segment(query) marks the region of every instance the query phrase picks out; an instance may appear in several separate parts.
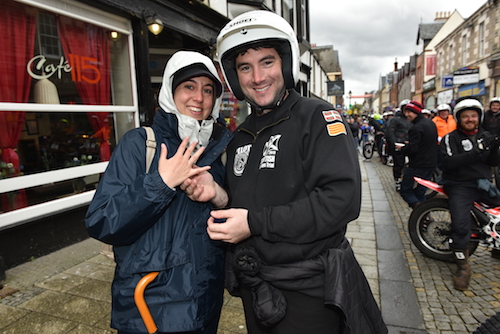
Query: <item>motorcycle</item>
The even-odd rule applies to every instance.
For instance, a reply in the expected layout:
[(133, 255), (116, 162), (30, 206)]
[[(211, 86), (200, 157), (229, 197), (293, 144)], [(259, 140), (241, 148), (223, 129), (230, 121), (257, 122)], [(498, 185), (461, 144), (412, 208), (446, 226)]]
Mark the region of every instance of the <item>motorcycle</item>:
[[(440, 195), (427, 200), (413, 210), (409, 218), (408, 228), (411, 239), (413, 243), (423, 255), (441, 261), (454, 262), (454, 258), (449, 246), (449, 239), (451, 227), (451, 217), (448, 200), (442, 186), (434, 182), (415, 177), (414, 178), (416, 182), (430, 189)], [(483, 203), (475, 202), (473, 207), (470, 213), (473, 224), (472, 229), (471, 240), (469, 244), (469, 254), (473, 254), (480, 243), (487, 247), (500, 248), (500, 207), (490, 207)]]

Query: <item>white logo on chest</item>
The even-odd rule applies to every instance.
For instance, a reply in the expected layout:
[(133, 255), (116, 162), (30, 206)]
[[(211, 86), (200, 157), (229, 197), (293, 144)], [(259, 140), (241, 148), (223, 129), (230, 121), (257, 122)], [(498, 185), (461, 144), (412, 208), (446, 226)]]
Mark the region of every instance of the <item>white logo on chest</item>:
[(252, 144), (248, 144), (248, 145), (243, 146), (236, 149), (235, 156), (233, 164), (233, 171), (235, 176), (241, 176), (243, 173), (247, 163), (251, 148)]
[(465, 151), (467, 152), (472, 150), (473, 149), (473, 145), (471, 141), (468, 139), (463, 139), (461, 143), (464, 150)]
[(279, 150), (278, 146), (279, 140), (280, 139), (282, 135), (278, 134), (280, 135), (275, 135), (270, 137), (267, 143), (264, 145), (263, 154), (260, 164), (259, 169), (263, 169), (267, 168), (271, 169), (275, 168), (275, 163), (276, 155)]

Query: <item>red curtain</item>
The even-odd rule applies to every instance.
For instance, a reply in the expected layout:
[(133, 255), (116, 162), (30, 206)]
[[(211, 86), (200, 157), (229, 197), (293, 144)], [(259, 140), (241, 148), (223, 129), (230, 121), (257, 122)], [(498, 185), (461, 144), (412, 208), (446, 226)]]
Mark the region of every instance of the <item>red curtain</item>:
[[(65, 54), (72, 68), (72, 78), (75, 83), (83, 103), (89, 105), (110, 105), (110, 53), (109, 36), (107, 32), (102, 28), (65, 17), (58, 16), (58, 26), (61, 43)], [(101, 161), (108, 161), (110, 157), (109, 135), (111, 126), (109, 121), (110, 113), (106, 112), (89, 112), (87, 114), (90, 122), (96, 134), (93, 136), (100, 139), (100, 157)]]
[[(0, 102), (27, 103), (29, 98), (31, 79), (26, 70), (26, 65), (34, 54), (37, 9), (7, 0), (0, 0), (0, 30), (3, 36), (2, 46), (0, 50)], [(16, 176), (20, 174), (20, 167), (19, 156), (15, 150), (17, 146), (24, 121), (24, 112), (18, 112), (0, 111), (0, 139), (1, 161), (13, 167), (9, 169), (9, 176)], [(27, 206), (27, 199), (24, 189), (17, 192), (2, 194), (2, 208), (4, 212)]]

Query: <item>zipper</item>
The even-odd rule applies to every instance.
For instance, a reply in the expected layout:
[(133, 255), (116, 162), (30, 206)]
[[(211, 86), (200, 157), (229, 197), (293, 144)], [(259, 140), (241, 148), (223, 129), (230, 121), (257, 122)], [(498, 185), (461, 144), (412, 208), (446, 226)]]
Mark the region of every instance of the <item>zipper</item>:
[(241, 128), (237, 131), (240, 132), (244, 132), (251, 135), (253, 138), (252, 143), (255, 143), (257, 138), (259, 135), (261, 133), (266, 129), (274, 126), (290, 118), (291, 117), (287, 116), (285, 117), (280, 119), (273, 123), (269, 124), (265, 126), (260, 130), (255, 133), (254, 133), (251, 131), (244, 128)]

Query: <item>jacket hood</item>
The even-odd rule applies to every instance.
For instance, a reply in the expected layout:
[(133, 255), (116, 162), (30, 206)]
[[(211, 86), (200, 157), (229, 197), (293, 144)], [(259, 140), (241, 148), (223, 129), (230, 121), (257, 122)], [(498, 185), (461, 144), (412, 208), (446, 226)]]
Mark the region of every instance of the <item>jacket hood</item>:
[[(159, 96), (159, 105), (164, 111), (178, 115), (181, 115), (176, 108), (173, 98), (172, 83), (174, 74), (181, 69), (196, 63), (200, 63), (206, 66), (209, 71), (220, 81), (217, 71), (211, 59), (204, 55), (198, 52), (188, 51), (178, 51), (171, 57), (166, 66), (163, 77), (162, 85)], [(215, 101), (211, 116), (212, 116), (215, 121), (219, 115), (222, 98), (221, 94)]]

